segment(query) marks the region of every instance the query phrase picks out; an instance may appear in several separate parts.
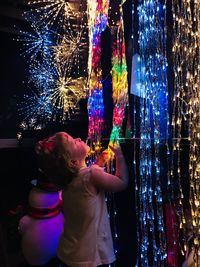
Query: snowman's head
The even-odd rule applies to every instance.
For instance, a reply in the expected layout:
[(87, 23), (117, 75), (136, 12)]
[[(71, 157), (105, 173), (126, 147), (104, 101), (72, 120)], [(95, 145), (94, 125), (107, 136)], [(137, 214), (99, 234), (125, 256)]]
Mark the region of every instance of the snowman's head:
[(38, 208), (50, 208), (56, 205), (59, 205), (60, 203), (60, 199), (59, 192), (51, 192), (43, 190), (39, 189), (41, 188), (33, 187), (29, 194), (29, 204), (31, 207)]

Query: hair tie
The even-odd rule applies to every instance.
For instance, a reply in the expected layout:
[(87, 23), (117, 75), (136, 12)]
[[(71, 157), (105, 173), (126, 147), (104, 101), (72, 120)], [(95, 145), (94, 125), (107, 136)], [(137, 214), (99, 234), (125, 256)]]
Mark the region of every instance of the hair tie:
[(37, 154), (46, 153), (52, 152), (54, 150), (55, 146), (55, 139), (50, 138), (46, 138), (46, 139), (39, 141), (38, 142), (35, 147), (35, 150)]

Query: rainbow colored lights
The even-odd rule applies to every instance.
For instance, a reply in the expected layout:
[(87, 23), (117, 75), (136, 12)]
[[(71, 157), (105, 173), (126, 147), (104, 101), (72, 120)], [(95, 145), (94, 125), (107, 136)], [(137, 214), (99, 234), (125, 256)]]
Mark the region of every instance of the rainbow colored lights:
[(89, 122), (88, 131), (88, 137), (92, 142), (97, 143), (101, 140), (101, 136), (103, 127), (104, 119), (104, 113), (103, 92), (102, 81), (101, 58), (101, 34), (107, 26), (108, 22), (108, 17), (109, 1), (97, 0), (99, 1), (88, 1), (88, 8), (89, 42), (89, 49), (88, 70), (89, 82), (88, 80), (89, 88), (88, 111)]
[(128, 102), (128, 89), (127, 70), (125, 50), (124, 31), (122, 5), (119, 9), (120, 11), (120, 20), (113, 26), (111, 26), (112, 30), (112, 35), (113, 43), (112, 48), (113, 52), (112, 59), (112, 78), (113, 100), (114, 105), (113, 114), (113, 128), (110, 137), (110, 143), (111, 145), (119, 140), (121, 128), (122, 126), (123, 120), (125, 116), (125, 109)]

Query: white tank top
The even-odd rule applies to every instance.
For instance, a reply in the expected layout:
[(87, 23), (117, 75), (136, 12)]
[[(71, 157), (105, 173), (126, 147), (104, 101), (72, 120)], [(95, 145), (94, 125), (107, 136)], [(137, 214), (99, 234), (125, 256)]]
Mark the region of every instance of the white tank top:
[[(116, 259), (114, 252), (109, 220), (105, 200), (105, 195), (104, 191), (100, 190), (97, 193), (97, 189), (90, 183), (91, 175), (90, 168), (84, 167), (80, 169), (79, 173), (72, 181), (63, 192), (62, 197), (63, 197), (65, 224), (63, 233), (61, 236), (57, 251), (57, 255), (63, 262), (71, 267), (95, 267), (99, 265), (112, 263)], [(93, 168), (101, 168), (96, 165), (90, 167)]]

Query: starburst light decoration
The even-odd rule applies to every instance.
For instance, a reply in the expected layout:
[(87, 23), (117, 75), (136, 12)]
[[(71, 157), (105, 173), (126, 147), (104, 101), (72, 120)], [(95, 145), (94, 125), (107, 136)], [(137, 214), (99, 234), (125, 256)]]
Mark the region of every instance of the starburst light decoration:
[[(79, 6), (62, 0), (52, 1), (33, 0), (28, 2), (30, 9), (24, 13), (24, 17), (30, 25), (30, 32), (20, 30), (20, 37), (16, 40), (21, 42), (25, 49), (23, 53), (29, 60), (28, 70), (29, 76), (27, 90), (31, 87), (32, 93), (26, 93), (23, 100), (20, 105), (20, 113), (25, 115), (26, 119), (30, 122), (32, 115), (33, 120), (43, 120), (44, 116), (42, 114), (52, 114), (46, 117), (47, 124), (50, 118), (64, 124), (79, 107), (79, 99), (87, 97), (87, 88), (86, 84), (87, 76), (87, 51), (88, 45), (87, 36), (86, 13), (85, 7), (81, 2)], [(30, 123), (30, 125), (36, 125), (37, 123)], [(24, 105), (24, 113), (22, 110)], [(42, 124), (45, 128), (45, 123)], [(27, 105), (25, 102), (27, 99)]]
[[(80, 75), (80, 58), (82, 62), (87, 62), (86, 54), (88, 43), (87, 45), (86, 35), (86, 31), (85, 27), (80, 29), (77, 29), (77, 31), (70, 31), (68, 35), (64, 35), (61, 39), (61, 40), (58, 45), (57, 45), (52, 48), (54, 52), (53, 52), (55, 63), (56, 61), (58, 65), (59, 64), (65, 65), (66, 68), (68, 68), (68, 72), (70, 73), (74, 66), (77, 66), (76, 73), (76, 75)], [(86, 76), (86, 63), (84, 70)]]
[(38, 26), (39, 25), (45, 25), (49, 28), (52, 28), (53, 26), (59, 30), (66, 30), (70, 28), (71, 26), (70, 18), (72, 17), (76, 17), (77, 14), (74, 12), (70, 5), (70, 3), (64, 0), (54, 0), (56, 1), (48, 0), (34, 0), (32, 1), (28, 1), (28, 3), (32, 8), (31, 10), (26, 12), (25, 15), (28, 18), (30, 15), (36, 18)]
[(39, 92), (31, 91), (27, 94), (24, 94), (22, 101), (20, 102), (20, 106), (18, 109), (20, 113), (20, 114), (23, 118), (23, 122), (21, 128), (22, 129), (26, 130), (30, 128), (37, 129), (38, 127), (42, 128), (45, 124), (53, 119), (54, 110), (55, 108), (52, 104), (48, 93), (46, 92)]
[(73, 79), (72, 77), (68, 77), (66, 72), (65, 71), (62, 67), (58, 67), (60, 68), (57, 68), (57, 76), (53, 85), (52, 88), (49, 88), (50, 95), (50, 99), (53, 105), (60, 109), (62, 113), (62, 120), (66, 120), (68, 116), (69, 117), (70, 117), (70, 113), (76, 111), (74, 110), (78, 110), (78, 103), (81, 98), (85, 98), (87, 92), (86, 81), (85, 77), (80, 77)]
[(22, 42), (23, 48), (24, 48), (22, 53), (20, 53), (31, 61), (38, 60), (36, 59), (41, 58), (48, 57), (51, 52), (51, 49), (54, 44), (54, 42), (52, 38), (52, 32), (48, 30), (49, 29), (45, 26), (40, 27), (34, 22), (33, 21), (30, 25), (31, 29), (28, 33), (28, 31), (20, 30), (19, 32), (20, 36), (15, 40)]

